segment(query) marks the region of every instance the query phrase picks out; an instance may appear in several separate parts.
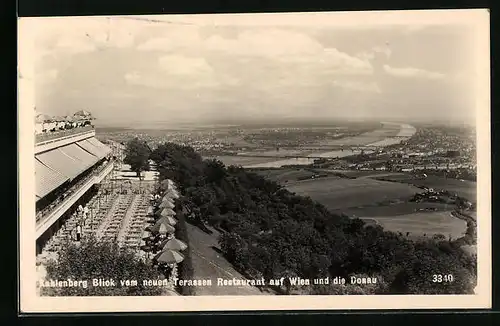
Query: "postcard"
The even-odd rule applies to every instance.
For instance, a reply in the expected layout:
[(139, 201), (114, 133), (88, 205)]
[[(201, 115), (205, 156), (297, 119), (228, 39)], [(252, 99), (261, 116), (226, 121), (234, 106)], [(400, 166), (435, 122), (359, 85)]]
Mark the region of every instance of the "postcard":
[(64, 312), (216, 311), (491, 308), (491, 214), (489, 12), (485, 9), (469, 10), (277, 13), (19, 18), (18, 110), (19, 138), (19, 219), (20, 309), (21, 313)]

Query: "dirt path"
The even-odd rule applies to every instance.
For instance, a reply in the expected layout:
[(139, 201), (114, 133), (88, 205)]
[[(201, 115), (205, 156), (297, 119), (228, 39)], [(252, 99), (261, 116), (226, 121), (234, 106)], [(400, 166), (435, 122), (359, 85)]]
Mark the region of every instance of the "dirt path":
[(122, 223), (120, 229), (119, 228), (117, 239), (119, 243), (123, 242), (125, 240), (125, 236), (129, 226), (129, 224), (136, 211), (137, 207), (140, 197), (140, 195), (135, 195), (134, 197), (131, 205), (127, 211), (122, 221)]
[(96, 231), (95, 230), (95, 235), (99, 238), (102, 236), (104, 231), (109, 223), (113, 217), (114, 212), (118, 209), (120, 202), (121, 199), (119, 195), (113, 202), (111, 206), (103, 220), (100, 223)]
[(391, 172), (393, 173), (378, 173), (370, 174), (362, 176), (357, 177), (357, 179), (377, 178), (382, 177), (389, 177), (393, 176), (404, 175), (403, 173)]
[(212, 279), (212, 286), (198, 287), (195, 288), (196, 295), (271, 295), (274, 293), (269, 293), (252, 286), (217, 286), (217, 278), (221, 278), (230, 280), (234, 278), (239, 279), (247, 279), (236, 271), (232, 265), (214, 248), (218, 247), (217, 239), (219, 233), (213, 229), (214, 234), (210, 235), (202, 231), (197, 227), (187, 224), (187, 228), (192, 261), (194, 272), (193, 279)]

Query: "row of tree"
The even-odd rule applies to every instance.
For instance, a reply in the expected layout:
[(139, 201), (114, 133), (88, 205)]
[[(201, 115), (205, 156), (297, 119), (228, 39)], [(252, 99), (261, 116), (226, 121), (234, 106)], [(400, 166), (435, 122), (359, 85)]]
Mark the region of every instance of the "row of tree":
[[(149, 263), (138, 258), (134, 250), (126, 248), (120, 248), (117, 243), (109, 241), (99, 241), (94, 237), (89, 236), (82, 239), (81, 244), (69, 240), (60, 247), (57, 259), (50, 260), (45, 264), (47, 284), (40, 284), (40, 294), (46, 296), (153, 296), (162, 295), (163, 289), (158, 286), (145, 286), (142, 280), (160, 280), (164, 277)], [(94, 279), (104, 281), (114, 280), (113, 286), (97, 286), (92, 283)], [(122, 284), (120, 280), (135, 280), (138, 284)], [(51, 286), (50, 279), (57, 282), (61, 281), (63, 286)]]
[[(368, 275), (379, 280), (377, 286), (362, 288), (349, 288), (341, 290), (337, 287), (321, 286), (310, 287), (312, 293), (334, 294), (343, 291), (347, 293), (398, 293), (430, 294), (473, 293), (476, 276), (476, 259), (461, 250), (460, 244), (449, 240), (431, 239), (414, 242), (399, 234), (383, 230), (380, 226), (367, 226), (363, 221), (333, 214), (320, 204), (307, 197), (298, 196), (289, 192), (276, 183), (236, 166), (225, 167), (219, 160), (205, 160), (191, 148), (170, 143), (159, 145), (150, 156), (159, 165), (160, 179), (171, 178), (178, 184), (183, 195), (181, 203), (189, 212), (188, 221), (203, 227), (208, 224), (222, 231), (220, 246), (226, 257), (237, 268), (247, 275), (269, 279), (294, 276), (306, 278), (337, 277), (349, 277), (353, 275)], [(444, 274), (454, 274), (453, 282), (433, 283), (433, 275)]]

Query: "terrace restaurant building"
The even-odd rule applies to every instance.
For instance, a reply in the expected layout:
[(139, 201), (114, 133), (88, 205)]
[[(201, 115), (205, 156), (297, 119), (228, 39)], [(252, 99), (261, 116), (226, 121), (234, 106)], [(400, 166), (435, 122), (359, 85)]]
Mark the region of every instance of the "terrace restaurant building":
[(40, 253), (47, 242), (55, 234), (61, 231), (65, 221), (92, 195), (97, 191), (99, 184), (108, 177), (113, 169), (114, 161), (111, 148), (99, 141), (95, 136), (95, 129), (91, 122), (92, 118), (88, 112), (83, 111), (76, 114), (72, 117), (67, 117), (63, 120), (40, 115), (36, 116), (35, 141), (35, 168), (36, 224), (35, 228), (36, 238), (36, 253)]

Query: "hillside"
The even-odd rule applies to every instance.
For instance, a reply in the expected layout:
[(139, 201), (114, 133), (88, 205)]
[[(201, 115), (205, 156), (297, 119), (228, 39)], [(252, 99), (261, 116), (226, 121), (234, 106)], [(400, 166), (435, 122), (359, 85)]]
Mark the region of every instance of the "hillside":
[[(307, 279), (364, 276), (376, 278), (378, 283), (372, 287), (342, 289), (334, 285), (315, 285), (305, 288), (297, 288), (288, 283), (279, 288), (284, 293), (318, 294), (363, 293), (459, 294), (472, 293), (475, 285), (476, 265), (474, 258), (463, 252), (455, 242), (446, 240), (425, 240), (414, 242), (395, 233), (386, 231), (378, 225), (366, 225), (361, 219), (352, 219), (331, 213), (326, 207), (310, 198), (295, 195), (276, 183), (256, 174), (234, 166), (226, 167), (218, 160), (204, 160), (192, 148), (166, 143), (154, 150), (151, 158), (157, 162), (161, 179), (170, 178), (178, 184), (182, 194), (180, 202), (190, 214), (189, 222), (208, 232), (207, 224), (221, 231), (219, 246), (224, 255), (241, 274), (256, 278), (272, 279), (299, 277)], [(453, 274), (455, 282), (437, 284), (432, 282), (432, 276), (443, 271)]]

